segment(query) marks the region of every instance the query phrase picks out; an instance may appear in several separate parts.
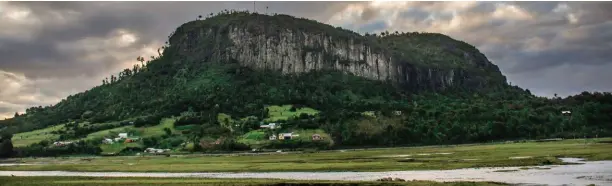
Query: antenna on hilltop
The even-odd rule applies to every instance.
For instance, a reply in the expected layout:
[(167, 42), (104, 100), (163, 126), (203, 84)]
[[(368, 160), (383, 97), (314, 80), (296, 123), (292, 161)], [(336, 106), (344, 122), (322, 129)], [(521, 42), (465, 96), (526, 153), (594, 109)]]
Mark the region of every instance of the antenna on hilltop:
[(256, 1), (254, 1), (253, 4), (253, 12), (255, 13), (256, 10), (255, 5)]

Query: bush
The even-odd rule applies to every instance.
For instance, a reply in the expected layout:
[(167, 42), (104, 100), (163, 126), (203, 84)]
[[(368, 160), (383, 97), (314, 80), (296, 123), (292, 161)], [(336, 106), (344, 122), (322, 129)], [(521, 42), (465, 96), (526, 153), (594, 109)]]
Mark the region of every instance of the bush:
[(154, 136), (152, 137), (148, 137), (142, 138), (142, 140), (143, 144), (147, 147), (153, 147), (157, 146), (162, 139), (160, 137)]
[(122, 155), (131, 155), (137, 153), (139, 153), (144, 151), (144, 149), (140, 147), (126, 147), (117, 154)]
[(142, 117), (139, 118), (134, 121), (134, 126), (136, 127), (151, 126), (156, 125), (160, 123), (162, 118), (164, 118), (160, 115), (156, 115), (153, 115)]
[(215, 149), (219, 150), (232, 151), (241, 151), (250, 150), (250, 147), (247, 145), (239, 142), (234, 139), (229, 139), (227, 138), (223, 140), (220, 145), (217, 145)]
[(178, 137), (170, 137), (172, 138), (168, 138), (161, 140), (157, 146), (159, 148), (165, 149), (169, 149), (177, 147), (183, 143), (184, 141), (182, 138)]

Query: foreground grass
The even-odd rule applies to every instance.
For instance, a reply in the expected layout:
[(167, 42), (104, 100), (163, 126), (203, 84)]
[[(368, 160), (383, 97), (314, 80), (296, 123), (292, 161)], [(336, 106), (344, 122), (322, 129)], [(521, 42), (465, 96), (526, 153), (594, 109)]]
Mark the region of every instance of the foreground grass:
[(489, 186), (504, 185), (499, 183), (481, 182), (451, 182), (443, 183), (424, 181), (394, 182), (356, 182), (334, 181), (303, 181), (268, 179), (218, 179), (196, 178), (133, 178), (129, 177), (117, 178), (79, 177), (0, 177), (0, 184), (7, 186), (34, 186), (38, 185), (43, 186), (59, 186), (70, 185), (91, 186), (95, 185), (116, 186), (131, 185), (129, 186), (142, 185), (203, 185), (210, 186), (215, 185), (266, 186), (272, 185), (279, 186), (284, 185), (305, 186), (309, 185), (326, 186), (366, 186), (383, 185), (414, 186), (423, 186), (427, 185), (442, 186)]
[(77, 157), (63, 158), (28, 158), (16, 160), (25, 163), (47, 163), (43, 165), (11, 166), (0, 167), (0, 170), (54, 170), (77, 171), (120, 171), (143, 172), (256, 172), (289, 171), (373, 171), (451, 169), (481, 167), (527, 166), (563, 163), (556, 157), (577, 157), (589, 160), (612, 160), (612, 143), (599, 143), (599, 141), (611, 141), (611, 137), (603, 139), (589, 139), (588, 144), (583, 140), (568, 140), (552, 142), (535, 142), (519, 143), (446, 146), (378, 149), (366, 150), (330, 151), (315, 153), (276, 154), (241, 156), (232, 155), (216, 156), (206, 156), (196, 155), (164, 157), (160, 156), (143, 156), (101, 157), (83, 160)]

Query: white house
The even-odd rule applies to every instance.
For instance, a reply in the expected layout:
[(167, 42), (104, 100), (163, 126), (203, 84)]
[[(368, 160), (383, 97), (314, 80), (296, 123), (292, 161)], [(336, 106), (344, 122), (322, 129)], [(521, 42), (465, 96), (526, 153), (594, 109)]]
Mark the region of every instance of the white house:
[(128, 134), (126, 133), (119, 133), (118, 136), (120, 138), (127, 138), (128, 136)]
[(108, 138), (105, 138), (102, 142), (105, 144), (113, 144), (113, 140)]
[(282, 133), (278, 135), (278, 139), (280, 140), (289, 139), (293, 139), (291, 138), (296, 137), (300, 136), (298, 134), (288, 133)]
[(571, 111), (562, 111), (561, 113), (565, 115), (567, 115), (571, 114)]
[(274, 134), (273, 134), (269, 136), (269, 140), (276, 140), (277, 138), (278, 137)]

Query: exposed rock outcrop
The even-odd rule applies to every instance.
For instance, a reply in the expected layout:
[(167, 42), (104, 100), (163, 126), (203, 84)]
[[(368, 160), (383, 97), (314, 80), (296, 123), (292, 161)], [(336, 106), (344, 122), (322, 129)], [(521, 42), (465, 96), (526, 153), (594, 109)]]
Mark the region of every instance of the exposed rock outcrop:
[[(204, 61), (237, 62), (244, 66), (260, 69), (266, 69), (277, 70), (285, 74), (290, 74), (308, 72), (312, 70), (333, 69), (375, 80), (388, 81), (410, 89), (443, 89), (454, 86), (475, 88), (493, 85), (505, 84), (505, 78), (496, 66), (491, 63), (479, 51), (465, 51), (446, 46), (439, 46), (450, 52), (458, 53), (461, 67), (428, 65), (428, 57), (419, 58), (422, 63), (417, 63), (393, 55), (394, 51), (383, 44), (371, 41), (371, 37), (361, 36), (353, 32), (332, 28), (336, 32), (345, 34), (350, 37), (334, 36), (338, 33), (328, 33), (324, 31), (316, 32), (286, 27), (279, 23), (279, 19), (287, 19), (287, 16), (270, 16), (250, 14), (230, 14), (209, 18), (213, 20), (223, 16), (234, 16), (234, 21), (227, 21), (221, 26), (208, 24), (207, 20), (190, 22), (180, 27), (170, 40), (170, 45), (182, 55)], [(303, 22), (312, 25), (314, 21), (292, 18), (297, 22)], [(322, 27), (331, 27), (317, 22)], [(412, 54), (401, 54), (403, 56)]]

